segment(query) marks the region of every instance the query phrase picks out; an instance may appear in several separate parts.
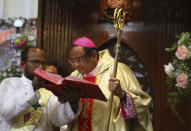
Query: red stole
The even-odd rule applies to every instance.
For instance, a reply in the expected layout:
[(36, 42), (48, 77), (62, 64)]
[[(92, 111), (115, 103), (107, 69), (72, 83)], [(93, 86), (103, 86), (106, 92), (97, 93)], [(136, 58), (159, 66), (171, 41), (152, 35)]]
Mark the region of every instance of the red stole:
[[(78, 119), (78, 125), (79, 131), (91, 131), (92, 127), (91, 126), (91, 114), (92, 110), (91, 112), (92, 108), (93, 100), (94, 99), (84, 98), (82, 99), (81, 100), (81, 101), (83, 105), (83, 109)], [(96, 77), (94, 76), (89, 76), (82, 78), (86, 80), (87, 80), (94, 83), (96, 82)]]

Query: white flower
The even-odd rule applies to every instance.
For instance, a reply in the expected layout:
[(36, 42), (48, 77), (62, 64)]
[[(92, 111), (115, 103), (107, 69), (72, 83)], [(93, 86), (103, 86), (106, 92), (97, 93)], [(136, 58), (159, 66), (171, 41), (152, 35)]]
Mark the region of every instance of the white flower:
[(174, 69), (175, 69), (171, 63), (167, 64), (169, 65), (164, 65), (165, 72), (168, 76), (173, 77), (175, 77), (175, 74)]
[(31, 41), (35, 40), (35, 37), (33, 36), (28, 36), (28, 40)]
[(2, 75), (2, 77), (7, 77), (7, 73), (5, 72), (3, 72)]
[(22, 27), (23, 25), (23, 24), (22, 20), (18, 19), (16, 21), (15, 19), (14, 26), (17, 27)]
[(21, 52), (18, 50), (15, 55), (16, 57), (20, 57), (21, 56)]
[(31, 44), (32, 46), (36, 46), (36, 41), (32, 41)]
[(10, 72), (11, 70), (11, 68), (8, 68), (7, 71)]

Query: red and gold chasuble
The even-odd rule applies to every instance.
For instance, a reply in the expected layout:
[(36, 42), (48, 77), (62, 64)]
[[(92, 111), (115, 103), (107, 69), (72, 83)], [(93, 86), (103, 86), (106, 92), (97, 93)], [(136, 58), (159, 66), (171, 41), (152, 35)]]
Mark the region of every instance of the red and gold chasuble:
[[(92, 127), (91, 126), (91, 116), (92, 118), (91, 114), (92, 110), (91, 112), (92, 108), (93, 100), (94, 99), (85, 98), (81, 99), (81, 101), (83, 105), (83, 109), (79, 117), (78, 122), (79, 127), (79, 131), (91, 131)], [(96, 77), (94, 76), (86, 76), (88, 77), (83, 77), (83, 79), (87, 80), (94, 83), (96, 82)]]

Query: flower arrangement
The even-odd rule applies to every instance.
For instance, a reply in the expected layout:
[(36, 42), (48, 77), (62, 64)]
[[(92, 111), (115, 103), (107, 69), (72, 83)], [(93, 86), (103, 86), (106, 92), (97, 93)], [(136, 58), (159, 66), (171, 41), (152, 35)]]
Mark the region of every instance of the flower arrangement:
[(172, 61), (167, 64), (169, 65), (164, 65), (165, 72), (167, 75), (166, 79), (167, 81), (167, 85), (170, 87), (174, 87), (176, 88), (172, 91), (168, 93), (167, 102), (168, 105), (175, 114), (180, 122), (183, 124), (184, 124), (184, 120), (182, 118), (176, 110), (176, 105), (179, 104), (182, 98), (185, 98), (189, 96), (191, 92), (191, 40), (190, 33), (186, 32), (184, 32), (179, 35), (175, 36), (179, 39), (176, 44), (175, 42), (171, 48), (166, 48), (166, 51), (171, 52), (175, 52), (175, 53), (172, 58)]
[(19, 77), (22, 75), (22, 71), (20, 66), (19, 65), (20, 58), (21, 52), (24, 48), (35, 46), (36, 46), (36, 26), (35, 28), (36, 23), (36, 19), (30, 19), (28, 20), (24, 18), (20, 18), (18, 19), (14, 18), (10, 18), (5, 20), (1, 19), (0, 20), (0, 27), (4, 26), (4, 27), (8, 26), (12, 27), (13, 26), (17, 27), (15, 28), (20, 30), (16, 31), (16, 35), (15, 33), (13, 34), (14, 36), (11, 40), (10, 45), (9, 43), (9, 48), (14, 50), (14, 51), (16, 50), (15, 56), (10, 60), (7, 62), (5, 63), (8, 63), (7, 66), (0, 71), (0, 82), (4, 79), (10, 77)]
[(12, 48), (13, 48), (17, 50), (21, 50), (26, 48), (29, 47), (36, 46), (36, 42), (35, 37), (26, 35), (27, 34), (24, 34), (18, 37), (9, 45), (11, 49)]
[(12, 18), (6, 18), (0, 19), (0, 28), (6, 28), (13, 27), (14, 26), (14, 22), (17, 20), (21, 20), (23, 24), (23, 27), (28, 26), (35, 26), (36, 27), (37, 26), (37, 22), (35, 21), (38, 21), (34, 18), (35, 19), (28, 19), (23, 17), (19, 17), (19, 18), (14, 17)]
[(30, 24), (31, 24), (31, 21), (28, 21), (27, 24), (29, 25), (25, 26), (25, 27), (23, 31), (22, 30), (18, 30), (20, 29), (24, 26), (23, 25), (22, 19), (17, 19), (16, 21), (15, 19), (14, 26), (16, 27), (17, 31), (16, 30), (17, 34), (15, 36), (17, 37), (11, 42), (10, 47), (15, 49), (17, 50), (21, 50), (27, 48), (27, 47), (36, 46), (36, 33), (33, 29), (35, 28), (32, 28)]
[(9, 67), (2, 70), (1, 71), (0, 82), (1, 84), (1, 80), (2, 82), (5, 78), (12, 77), (20, 77), (22, 75), (22, 71), (20, 66), (16, 65), (13, 65)]

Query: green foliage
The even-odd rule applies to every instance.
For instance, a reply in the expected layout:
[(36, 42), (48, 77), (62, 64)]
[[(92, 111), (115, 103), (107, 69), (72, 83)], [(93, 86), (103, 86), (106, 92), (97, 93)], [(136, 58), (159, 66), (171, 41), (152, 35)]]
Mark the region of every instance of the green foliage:
[(12, 44), (10, 46), (11, 48), (15, 48), (17, 50), (22, 50), (28, 47), (31, 47), (36, 45), (36, 41), (34, 37), (30, 37), (26, 34), (25, 34), (21, 35), (21, 36), (16, 38)]
[(177, 105), (181, 103), (181, 101), (190, 96), (191, 92), (191, 40), (190, 33), (186, 32), (181, 33), (181, 35), (176, 35), (176, 38), (180, 39), (176, 42), (178, 43), (174, 43), (171, 48), (168, 48), (165, 50), (170, 52), (172, 51), (177, 53), (178, 51), (176, 50), (180, 47), (185, 46), (183, 47), (187, 49), (185, 50), (181, 50), (181, 52), (179, 52), (184, 54), (179, 54), (183, 56), (186, 54), (183, 53), (187, 53), (186, 55), (187, 55), (186, 59), (182, 59), (176, 55), (175, 54), (172, 58), (172, 62), (168, 62), (170, 63), (167, 65), (165, 65), (165, 71), (167, 75), (166, 78), (166, 82), (169, 89), (169, 91), (167, 94), (167, 104), (175, 115), (176, 115), (178, 120), (183, 124), (184, 124), (184, 120), (183, 119), (177, 111), (176, 108)]
[(28, 26), (38, 26), (36, 25), (37, 23), (37, 19), (35, 18), (29, 19), (22, 17), (17, 17), (19, 18), (15, 17), (11, 17), (13, 18), (1, 18), (0, 21), (0, 28), (6, 28), (13, 27), (13, 24), (15, 20), (19, 19), (23, 21), (23, 27)]
[(15, 65), (13, 65), (1, 71), (0, 82), (4, 80), (5, 78), (12, 77), (20, 77), (22, 75), (22, 71), (20, 67), (21, 66)]
[(168, 86), (172, 87), (173, 85), (173, 83), (174, 79), (172, 77), (166, 76), (166, 82)]
[(40, 107), (42, 106), (38, 103), (40, 102), (38, 100), (36, 103), (31, 106), (36, 110)]
[(166, 51), (175, 51), (173, 50), (177, 49), (178, 46), (177, 43), (174, 43), (172, 47), (170, 48), (166, 48)]
[[(16, 49), (17, 52), (13, 58), (9, 61), (6, 63), (8, 63), (6, 67), (5, 68), (1, 70), (0, 77), (0, 82), (2, 82), (5, 78), (12, 77), (20, 77), (22, 75), (22, 71), (19, 64), (20, 59), (18, 59), (19, 55), (20, 55), (19, 53), (25, 48), (29, 47), (36, 46), (36, 39), (35, 32), (33, 32), (33, 30), (36, 24), (36, 19), (28, 19), (20, 17), (18, 18), (12, 18), (4, 19), (0, 19), (0, 27), (3, 26), (7, 26), (7, 23), (9, 26), (13, 26), (14, 21), (18, 19), (25, 23), (24, 24), (22, 28), (23, 28), (23, 32), (21, 32), (15, 35), (16, 38), (14, 40), (10, 40), (13, 41), (9, 44), (9, 48), (14, 49)], [(16, 55), (17, 54), (17, 57)]]

